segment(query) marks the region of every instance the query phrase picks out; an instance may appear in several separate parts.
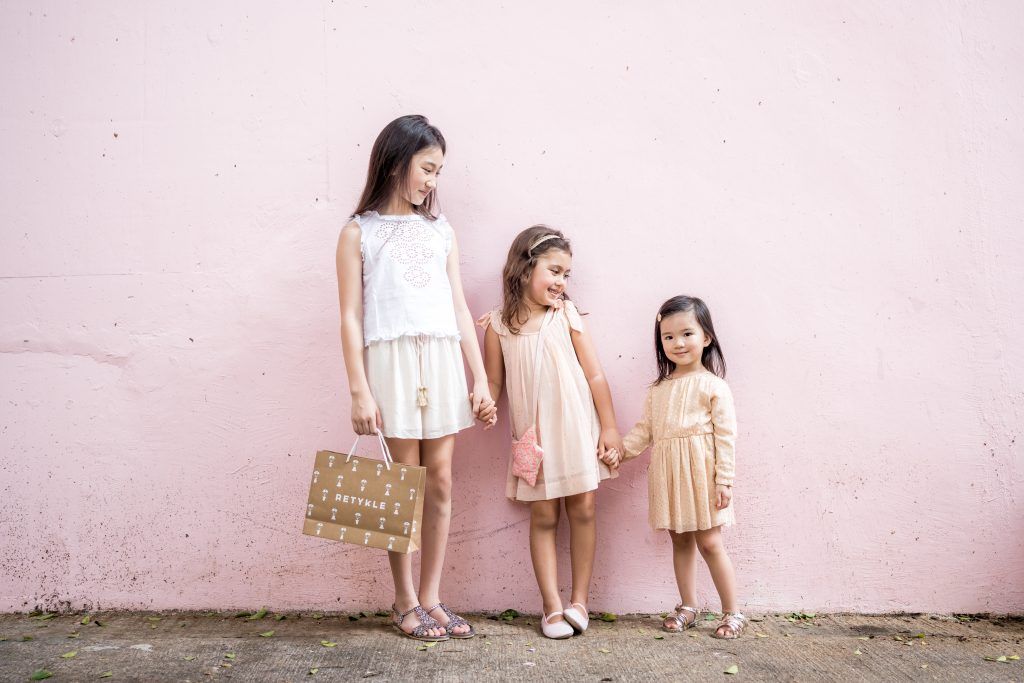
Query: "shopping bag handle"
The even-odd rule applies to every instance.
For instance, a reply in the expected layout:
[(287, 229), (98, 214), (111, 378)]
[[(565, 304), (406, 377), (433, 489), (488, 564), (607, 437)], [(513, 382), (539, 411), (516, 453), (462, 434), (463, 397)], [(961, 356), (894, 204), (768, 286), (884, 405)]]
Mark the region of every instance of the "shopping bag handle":
[[(377, 429), (376, 434), (379, 441), (384, 458), (385, 464), (388, 470), (390, 470), (393, 460), (381, 430)], [(350, 448), (345, 462), (349, 462), (355, 453), (356, 447), (362, 435), (357, 435), (352, 447)]]

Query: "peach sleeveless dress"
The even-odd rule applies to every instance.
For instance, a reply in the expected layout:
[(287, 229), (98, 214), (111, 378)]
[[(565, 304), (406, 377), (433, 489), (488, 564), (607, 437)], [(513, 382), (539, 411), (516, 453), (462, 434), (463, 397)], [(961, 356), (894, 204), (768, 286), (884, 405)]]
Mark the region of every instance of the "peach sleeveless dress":
[[(511, 458), (507, 476), (506, 497), (523, 502), (554, 499), (595, 490), (602, 480), (618, 476), (597, 458), (597, 446), (600, 436), (600, 424), (590, 388), (572, 345), (571, 330), (583, 331), (583, 322), (574, 304), (569, 300), (555, 315), (544, 334), (544, 345), (538, 402), (537, 433), (544, 455), (536, 485), (531, 486), (511, 473)], [(499, 308), (482, 318), (483, 327), (490, 325), (499, 336), (505, 368), (505, 388), (514, 438), (520, 437), (533, 423), (526, 407), (532, 399), (534, 375), (533, 366), (538, 333), (513, 334), (502, 322)]]

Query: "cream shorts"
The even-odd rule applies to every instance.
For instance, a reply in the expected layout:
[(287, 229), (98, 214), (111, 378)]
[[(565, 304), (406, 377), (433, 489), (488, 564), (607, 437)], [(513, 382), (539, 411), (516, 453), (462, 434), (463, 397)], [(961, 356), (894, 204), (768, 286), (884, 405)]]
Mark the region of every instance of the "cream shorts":
[(459, 341), (454, 337), (404, 336), (396, 339), (374, 342), (364, 349), (364, 361), (371, 392), (381, 414), (383, 435), (393, 438), (430, 439), (455, 433), (472, 425), (474, 420)]

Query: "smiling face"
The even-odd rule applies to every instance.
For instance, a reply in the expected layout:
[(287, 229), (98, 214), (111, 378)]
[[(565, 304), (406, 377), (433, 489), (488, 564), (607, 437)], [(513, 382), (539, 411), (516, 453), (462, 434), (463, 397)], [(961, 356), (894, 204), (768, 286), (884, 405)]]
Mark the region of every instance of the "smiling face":
[(441, 169), (444, 162), (444, 155), (440, 148), (435, 146), (426, 148), (416, 153), (410, 162), (404, 187), (400, 189), (401, 199), (413, 206), (420, 206), (436, 188)]
[(695, 313), (692, 309), (688, 311), (678, 312), (664, 317), (660, 323), (660, 337), (663, 350), (670, 361), (676, 365), (677, 372), (683, 374), (701, 369), (703, 350), (713, 341), (706, 334), (696, 319)]
[(528, 301), (535, 305), (546, 307), (554, 305), (562, 298), (571, 269), (572, 259), (571, 255), (560, 249), (551, 249), (539, 256), (530, 274), (526, 294)]

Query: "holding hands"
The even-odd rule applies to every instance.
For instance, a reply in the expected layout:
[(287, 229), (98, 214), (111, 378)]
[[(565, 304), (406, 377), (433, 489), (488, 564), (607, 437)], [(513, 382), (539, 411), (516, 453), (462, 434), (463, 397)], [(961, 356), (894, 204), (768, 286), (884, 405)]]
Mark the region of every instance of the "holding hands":
[(470, 395), (470, 399), (474, 416), (478, 420), (485, 423), (484, 429), (487, 430), (494, 426), (497, 420), (497, 410), (496, 403), (491, 396), (489, 386), (485, 383), (480, 383), (474, 387), (474, 391)]
[(612, 427), (613, 428), (603, 429), (599, 439), (597, 453), (599, 459), (612, 469), (617, 469), (622, 459), (622, 454), (624, 450), (621, 436), (616, 428)]

